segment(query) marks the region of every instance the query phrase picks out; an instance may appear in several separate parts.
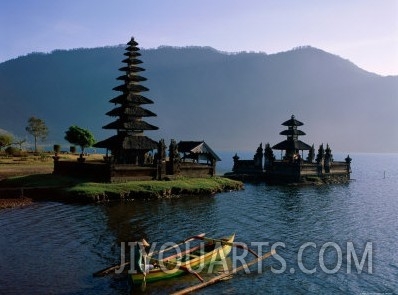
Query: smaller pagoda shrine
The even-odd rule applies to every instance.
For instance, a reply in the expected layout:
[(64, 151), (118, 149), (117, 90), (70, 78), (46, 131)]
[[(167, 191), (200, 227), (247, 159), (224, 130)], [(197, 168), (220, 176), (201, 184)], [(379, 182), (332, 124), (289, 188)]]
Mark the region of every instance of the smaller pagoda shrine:
[[(224, 175), (233, 179), (263, 181), (271, 183), (344, 183), (350, 180), (351, 166), (351, 159), (348, 155), (344, 161), (334, 161), (331, 149), (328, 143), (325, 150), (322, 143), (319, 147), (317, 157), (315, 157), (314, 145), (310, 146), (298, 138), (306, 134), (297, 127), (305, 125), (296, 119), (293, 114), (290, 119), (282, 123), (282, 125), (288, 127), (279, 134), (288, 137), (283, 141), (271, 147), (268, 143), (263, 150), (262, 144), (258, 147), (252, 160), (241, 160), (237, 154), (233, 158), (234, 162), (233, 171)], [(281, 151), (280, 159), (276, 159), (273, 150), (277, 150)], [(304, 151), (308, 151), (307, 157), (304, 160)]]
[(303, 153), (304, 150), (310, 150), (312, 147), (298, 139), (299, 136), (307, 135), (296, 127), (305, 125), (301, 121), (296, 120), (293, 114), (290, 119), (280, 124), (289, 128), (280, 132), (280, 135), (286, 135), (287, 139), (273, 146), (272, 149), (277, 150), (285, 151), (284, 159), (290, 160), (292, 161), (296, 161), (300, 159), (300, 151)]

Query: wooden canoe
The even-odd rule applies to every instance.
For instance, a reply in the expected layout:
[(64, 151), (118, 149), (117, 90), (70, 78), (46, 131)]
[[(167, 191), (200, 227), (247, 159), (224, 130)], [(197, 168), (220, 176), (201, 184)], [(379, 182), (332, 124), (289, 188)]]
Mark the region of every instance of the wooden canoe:
[[(150, 258), (150, 263), (155, 265), (155, 268), (149, 271), (146, 275), (145, 282), (152, 282), (167, 279), (189, 273), (196, 274), (200, 279), (200, 276), (194, 271), (197, 269), (212, 262), (225, 258), (231, 251), (235, 235), (235, 233), (227, 238), (218, 240), (207, 239), (206, 243), (194, 247), (182, 252), (172, 255), (160, 260)], [(130, 275), (134, 284), (141, 284), (144, 279), (144, 275), (141, 273), (135, 273)]]

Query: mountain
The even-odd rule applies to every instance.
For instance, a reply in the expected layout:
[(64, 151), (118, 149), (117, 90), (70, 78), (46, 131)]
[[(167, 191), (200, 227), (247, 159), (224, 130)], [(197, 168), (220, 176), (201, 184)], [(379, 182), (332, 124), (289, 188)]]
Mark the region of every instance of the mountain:
[[(349, 61), (316, 48), (302, 47), (290, 51), (269, 55), (262, 53), (224, 53), (209, 47), (161, 47), (141, 50), (142, 67), (147, 70), (141, 74), (149, 80), (141, 84), (151, 90), (143, 94), (156, 103), (146, 107), (159, 115), (146, 121), (160, 127), (159, 131), (147, 131), (147, 135), (153, 139), (204, 140), (216, 150), (255, 150), (260, 142), (275, 144), (285, 138), (278, 133), (284, 129), (280, 124), (293, 114), (305, 124), (301, 129), (308, 134), (301, 139), (310, 144), (329, 143), (333, 151), (356, 152), (398, 152), (398, 76), (380, 76), (361, 69)], [(1, 63), (0, 68), (0, 127), (20, 137), (26, 136), (25, 128), (30, 115), (44, 119), (51, 131), (47, 143), (57, 143), (68, 146), (63, 139), (65, 131), (74, 124), (92, 131), (98, 141), (114, 134), (113, 130), (103, 130), (102, 126), (114, 120), (104, 114), (115, 106), (108, 101), (121, 93), (111, 90), (122, 83), (115, 79), (122, 74), (118, 69), (123, 66), (124, 45), (92, 49), (57, 50), (48, 54), (34, 53)]]

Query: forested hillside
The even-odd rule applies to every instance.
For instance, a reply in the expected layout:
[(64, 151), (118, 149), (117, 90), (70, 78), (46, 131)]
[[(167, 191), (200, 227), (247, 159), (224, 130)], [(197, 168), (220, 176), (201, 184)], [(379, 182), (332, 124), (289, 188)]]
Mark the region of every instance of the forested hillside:
[[(384, 77), (364, 71), (349, 61), (315, 48), (306, 47), (271, 55), (263, 53), (224, 53), (208, 47), (162, 47), (155, 49), (141, 50), (142, 67), (147, 70), (141, 74), (149, 80), (141, 84), (151, 89), (145, 95), (156, 103), (146, 107), (159, 115), (146, 121), (160, 127), (160, 131), (146, 132), (152, 139), (205, 140), (216, 150), (255, 150), (260, 142), (275, 144), (284, 138), (278, 134), (284, 129), (280, 124), (293, 114), (306, 124), (301, 129), (308, 134), (302, 139), (310, 144), (330, 143), (333, 150), (367, 152), (398, 152), (398, 77)], [(29, 117), (34, 116), (44, 119), (50, 130), (48, 144), (58, 143), (67, 145), (63, 138), (68, 127), (75, 124), (91, 130), (99, 141), (107, 137), (114, 131), (105, 131), (101, 127), (114, 120), (104, 114), (115, 106), (108, 101), (121, 93), (111, 90), (121, 82), (115, 79), (123, 73), (117, 71), (122, 65), (124, 46), (88, 49), (58, 50), (48, 54), (36, 53), (14, 59), (0, 64), (0, 127), (20, 137), (26, 136), (25, 128)]]

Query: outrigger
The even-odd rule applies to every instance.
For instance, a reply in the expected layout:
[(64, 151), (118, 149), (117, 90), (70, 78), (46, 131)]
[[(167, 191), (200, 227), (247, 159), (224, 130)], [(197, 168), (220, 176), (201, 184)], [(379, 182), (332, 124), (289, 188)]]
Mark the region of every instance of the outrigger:
[[(145, 274), (137, 273), (130, 274), (133, 284), (144, 286), (148, 282), (153, 282), (178, 276), (189, 273), (196, 276), (201, 282), (201, 283), (172, 294), (179, 295), (186, 294), (205, 287), (220, 281), (230, 276), (243, 269), (269, 257), (275, 254), (275, 249), (260, 256), (244, 244), (234, 243), (235, 233), (228, 237), (220, 239), (208, 238), (204, 233), (194, 236), (161, 251), (148, 254), (149, 263), (155, 266)], [(223, 260), (228, 256), (231, 251), (232, 247), (244, 249), (253, 254), (256, 258), (241, 266), (225, 272), (209, 280), (205, 281), (197, 270), (205, 265), (212, 263), (218, 260)], [(152, 258), (154, 254), (159, 254), (176, 248), (184, 244), (187, 244), (194, 240), (203, 240), (205, 243), (191, 248), (173, 255), (168, 256), (162, 259), (158, 259)], [(103, 276), (130, 264), (130, 261), (120, 265), (116, 265), (94, 273), (94, 276)]]

